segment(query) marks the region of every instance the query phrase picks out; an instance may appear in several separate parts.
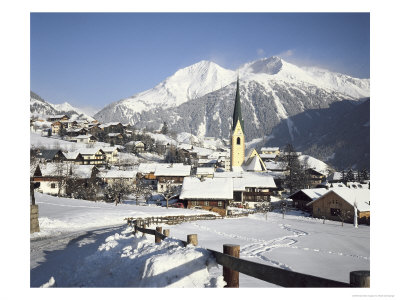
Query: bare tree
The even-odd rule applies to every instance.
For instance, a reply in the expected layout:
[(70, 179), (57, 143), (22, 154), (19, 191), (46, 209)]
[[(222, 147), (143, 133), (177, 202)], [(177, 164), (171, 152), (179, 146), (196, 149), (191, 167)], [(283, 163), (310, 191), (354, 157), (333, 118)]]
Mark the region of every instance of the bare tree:
[(147, 184), (143, 182), (144, 181), (138, 179), (133, 189), (133, 193), (135, 194), (136, 204), (137, 206), (139, 203), (139, 199), (143, 197), (143, 198), (147, 199), (150, 196), (153, 189)]
[(107, 202), (115, 202), (115, 205), (119, 204), (128, 195), (133, 193), (134, 189), (132, 185), (124, 179), (122, 178), (118, 178), (113, 180), (112, 184), (108, 184), (105, 189), (104, 195)]
[(166, 187), (164, 192), (163, 194), (166, 200), (166, 206), (168, 210), (169, 204), (169, 200), (170, 200), (178, 194), (180, 190), (180, 187), (176, 185), (173, 185), (173, 181), (171, 180), (167, 180), (165, 183)]

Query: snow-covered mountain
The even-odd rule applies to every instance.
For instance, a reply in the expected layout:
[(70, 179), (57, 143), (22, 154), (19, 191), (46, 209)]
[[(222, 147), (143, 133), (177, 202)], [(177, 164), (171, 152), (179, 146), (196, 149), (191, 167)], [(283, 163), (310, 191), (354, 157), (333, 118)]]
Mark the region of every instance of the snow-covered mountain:
[[(270, 97), (274, 100), (271, 109), (275, 110), (278, 119), (287, 119), (294, 113), (321, 106), (331, 102), (346, 99), (354, 100), (369, 96), (369, 79), (358, 79), (345, 75), (315, 68), (301, 68), (287, 62), (278, 57), (270, 57), (245, 64), (236, 71), (225, 69), (212, 62), (203, 61), (179, 70), (152, 89), (137, 94), (132, 97), (115, 102), (109, 105), (96, 114), (95, 118), (102, 122), (110, 122), (114, 121), (129, 122), (135, 124), (141, 121), (145, 121), (141, 113), (177, 107), (192, 100), (201, 98), (205, 95), (221, 90), (225, 91), (227, 97), (230, 90), (229, 86), (240, 76), (241, 93), (242, 97), (249, 99), (251, 88), (257, 87), (260, 93)], [(314, 100), (304, 103), (303, 97), (311, 96)], [(288, 97), (294, 98), (288, 102)], [(186, 114), (178, 117), (188, 117)], [(255, 119), (256, 125), (260, 121)], [(259, 108), (254, 106), (254, 110)]]
[(84, 119), (89, 121), (93, 121), (95, 119), (84, 112), (80, 109), (73, 106), (66, 102), (61, 104), (52, 104), (48, 102), (43, 99), (38, 95), (31, 91), (30, 104), (30, 110), (32, 116), (38, 116), (55, 115), (64, 114), (68, 115), (72, 119)]
[(112, 120), (135, 123), (137, 119), (140, 119), (140, 113), (144, 111), (150, 111), (161, 107), (166, 108), (176, 107), (190, 100), (198, 98), (206, 94), (219, 89), (227, 85), (235, 80), (235, 71), (227, 70), (212, 62), (208, 61), (203, 61), (179, 70), (173, 75), (169, 77), (152, 89), (140, 93), (130, 98), (121, 100), (113, 103), (107, 106), (94, 116), (103, 122), (108, 122)]

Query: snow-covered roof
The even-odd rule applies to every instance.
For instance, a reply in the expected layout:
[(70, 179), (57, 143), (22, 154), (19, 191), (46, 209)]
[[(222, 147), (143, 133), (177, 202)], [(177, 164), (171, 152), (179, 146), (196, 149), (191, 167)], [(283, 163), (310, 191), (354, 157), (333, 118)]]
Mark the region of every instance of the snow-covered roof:
[(204, 158), (202, 159), (198, 159), (198, 163), (201, 164), (216, 164), (217, 162), (217, 160), (216, 159), (212, 159)]
[(215, 171), (213, 167), (198, 167), (196, 173), (198, 175), (203, 175), (214, 174)]
[(282, 162), (265, 162), (265, 165), (268, 170), (285, 170), (286, 168), (285, 166), (286, 164)]
[(70, 168), (69, 164), (61, 163), (47, 163), (45, 164), (40, 164), (39, 166), (43, 177), (48, 177), (67, 176), (69, 173), (69, 168)]
[(131, 170), (108, 170), (106, 171), (102, 171), (99, 176), (103, 178), (128, 178), (132, 179), (136, 178), (137, 171)]
[(76, 159), (77, 157), (80, 153), (79, 151), (70, 151), (66, 152), (63, 152), (64, 156), (68, 159)]
[(104, 152), (109, 153), (113, 152), (119, 149), (117, 148), (119, 147), (115, 147), (116, 146), (112, 147), (103, 147), (101, 148)]
[(101, 151), (105, 152), (102, 149), (98, 148), (81, 148), (80, 150), (79, 148), (79, 153), (83, 155), (93, 155), (100, 151), (101, 153)]
[(360, 189), (340, 188), (333, 188), (326, 191), (328, 192), (307, 204), (308, 205), (310, 205), (319, 200), (320, 198), (329, 193), (334, 193), (340, 197), (348, 203), (353, 206), (355, 202), (357, 206), (357, 209), (361, 212), (366, 211), (370, 211), (370, 190), (368, 189)]
[(279, 151), (279, 147), (262, 147), (261, 150), (261, 152), (272, 152)]
[[(329, 190), (325, 188), (317, 188), (313, 189), (301, 189), (300, 191), (302, 192), (307, 195), (310, 199), (314, 200), (327, 193)], [(295, 194), (299, 192), (299, 191), (296, 191), (296, 192), (289, 196), (288, 198), (290, 198)]]
[(47, 117), (48, 119), (53, 118), (51, 119), (57, 118), (61, 118), (66, 117), (70, 118), (66, 115), (64, 114), (62, 115), (50, 115)]
[(244, 191), (248, 188), (276, 188), (275, 182), (272, 176), (267, 173), (240, 172), (214, 172), (214, 178), (233, 178), (234, 186), (234, 191)]
[(191, 167), (190, 165), (176, 164), (170, 164), (166, 166), (164, 165), (158, 165), (156, 168), (154, 175), (157, 176), (188, 176), (190, 175)]
[(92, 137), (92, 135), (79, 135), (75, 137), (73, 138), (75, 139), (88, 139)]
[(264, 163), (258, 155), (258, 152), (257, 154), (247, 160), (245, 164), (242, 165), (243, 169), (247, 171), (265, 171), (267, 170), (265, 165)]
[(140, 163), (139, 167), (138, 168), (138, 173), (147, 174), (156, 172), (155, 171), (157, 166), (163, 165), (168, 166), (172, 164), (166, 163), (161, 164), (159, 163)]
[(79, 178), (90, 178), (92, 174), (92, 171), (94, 167), (93, 165), (73, 165), (72, 168), (72, 176)]
[(337, 181), (342, 180), (342, 173), (340, 172), (335, 172), (331, 174), (327, 177), (328, 182), (329, 181)]
[(278, 154), (266, 154), (262, 153), (258, 155), (263, 159), (275, 159), (277, 155)]
[(180, 199), (222, 199), (220, 200), (229, 199), (233, 199), (233, 182), (232, 178), (208, 178), (201, 180), (195, 177), (185, 177), (183, 183), (180, 196)]
[(121, 133), (108, 133), (108, 136), (111, 137), (115, 137), (121, 135)]

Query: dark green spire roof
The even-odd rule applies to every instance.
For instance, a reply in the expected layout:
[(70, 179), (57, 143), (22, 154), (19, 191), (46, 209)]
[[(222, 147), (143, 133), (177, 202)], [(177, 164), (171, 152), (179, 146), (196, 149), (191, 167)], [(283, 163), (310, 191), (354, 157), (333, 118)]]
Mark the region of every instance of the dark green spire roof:
[(232, 131), (234, 130), (239, 119), (243, 132), (244, 130), (244, 126), (241, 111), (240, 99), (239, 84), (239, 78), (238, 76), (237, 83), (237, 88), (236, 93), (234, 110), (233, 117)]

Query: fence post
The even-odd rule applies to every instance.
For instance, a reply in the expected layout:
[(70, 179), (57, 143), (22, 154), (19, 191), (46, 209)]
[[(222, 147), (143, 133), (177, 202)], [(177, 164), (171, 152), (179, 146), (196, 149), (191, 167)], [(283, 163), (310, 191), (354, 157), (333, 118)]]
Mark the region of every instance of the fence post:
[(351, 272), (350, 273), (350, 285), (353, 287), (365, 288), (370, 287), (370, 271), (353, 271)]
[(169, 237), (170, 233), (170, 230), (168, 229), (164, 229), (163, 232), (164, 235), (168, 237)]
[[(158, 234), (155, 234), (155, 243), (159, 243), (161, 242), (161, 238), (156, 235)], [(162, 227), (156, 227), (156, 231), (160, 233), (162, 232)]]
[[(224, 281), (228, 284), (224, 287), (231, 287), (238, 288), (239, 286), (239, 272), (237, 271), (232, 270), (227, 267), (223, 266), (223, 273)], [(240, 245), (227, 244), (223, 244), (223, 253), (235, 257), (239, 258), (240, 254)]]
[(189, 234), (191, 235), (187, 235), (187, 244), (191, 244), (195, 246), (199, 245), (198, 244), (197, 234)]
[[(146, 227), (146, 224), (143, 224), (143, 228), (146, 229), (147, 225)], [(145, 233), (143, 231), (142, 237), (146, 236), (145, 235)]]

